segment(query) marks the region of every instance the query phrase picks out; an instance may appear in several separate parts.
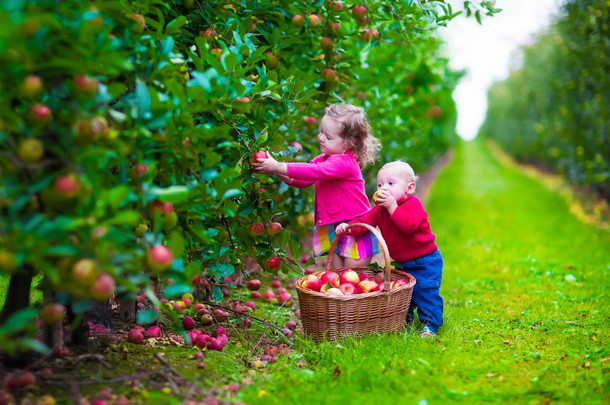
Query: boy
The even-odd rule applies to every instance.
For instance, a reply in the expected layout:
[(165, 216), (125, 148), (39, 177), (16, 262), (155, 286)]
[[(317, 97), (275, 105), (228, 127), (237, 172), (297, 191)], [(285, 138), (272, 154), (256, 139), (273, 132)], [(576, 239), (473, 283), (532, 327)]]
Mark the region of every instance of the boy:
[(377, 191), (374, 197), (376, 206), (348, 223), (343, 223), (337, 226), (336, 231), (338, 235), (345, 234), (356, 235), (366, 231), (365, 227), (346, 229), (349, 223), (361, 222), (378, 227), (388, 247), (390, 258), (400, 263), (400, 268), (414, 276), (416, 281), (413, 291), (412, 302), (407, 315), (407, 322), (412, 322), (414, 315), (414, 309), (418, 308), (418, 316), (423, 325), (421, 337), (433, 337), (443, 322), (443, 299), (440, 295), (440, 287), (442, 276), (443, 260), (435, 242), (435, 235), (431, 232), (428, 216), (421, 203), (414, 195), (417, 177), (409, 164), (399, 161), (394, 161), (383, 166), (377, 174)]

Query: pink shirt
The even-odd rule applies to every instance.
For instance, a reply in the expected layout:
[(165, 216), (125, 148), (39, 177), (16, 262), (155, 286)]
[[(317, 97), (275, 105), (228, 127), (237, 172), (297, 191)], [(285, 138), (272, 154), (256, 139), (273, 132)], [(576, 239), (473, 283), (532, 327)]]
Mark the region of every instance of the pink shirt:
[[(425, 256), (438, 250), (435, 240), (435, 236), (431, 231), (428, 215), (418, 198), (410, 196), (400, 203), (397, 208), (391, 216), (385, 208), (376, 205), (366, 213), (350, 222), (361, 222), (378, 227), (388, 247), (390, 257), (394, 260), (403, 263), (410, 260)], [(362, 227), (350, 228), (352, 235), (358, 235), (368, 231)]]
[(291, 162), (287, 163), (288, 176), (294, 180), (291, 185), (300, 188), (305, 188), (315, 184), (315, 222), (318, 226), (351, 219), (365, 212), (370, 209), (370, 204), (365, 192), (365, 185), (361, 170), (355, 155), (351, 151), (343, 154), (319, 155), (307, 163), (299, 163)]

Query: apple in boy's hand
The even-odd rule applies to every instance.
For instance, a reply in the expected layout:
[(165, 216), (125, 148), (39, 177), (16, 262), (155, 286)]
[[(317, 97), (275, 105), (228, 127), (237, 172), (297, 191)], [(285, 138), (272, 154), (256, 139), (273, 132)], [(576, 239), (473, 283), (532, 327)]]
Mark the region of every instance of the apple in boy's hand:
[(384, 191), (382, 190), (377, 190), (373, 195), (373, 197), (372, 198), (374, 203), (376, 204), (379, 202), (377, 201), (380, 196), (380, 194)]

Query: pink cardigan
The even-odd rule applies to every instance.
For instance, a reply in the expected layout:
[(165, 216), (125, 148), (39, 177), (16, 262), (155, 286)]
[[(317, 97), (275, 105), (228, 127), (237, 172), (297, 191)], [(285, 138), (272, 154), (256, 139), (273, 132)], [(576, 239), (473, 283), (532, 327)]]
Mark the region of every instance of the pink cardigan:
[(343, 154), (320, 155), (311, 160), (310, 163), (299, 163), (291, 162), (287, 163), (288, 176), (294, 180), (291, 185), (300, 188), (305, 188), (315, 184), (315, 222), (317, 226), (330, 224), (336, 222), (349, 220), (365, 212), (370, 209), (370, 204), (365, 192), (365, 185), (361, 170), (355, 155), (351, 151)]

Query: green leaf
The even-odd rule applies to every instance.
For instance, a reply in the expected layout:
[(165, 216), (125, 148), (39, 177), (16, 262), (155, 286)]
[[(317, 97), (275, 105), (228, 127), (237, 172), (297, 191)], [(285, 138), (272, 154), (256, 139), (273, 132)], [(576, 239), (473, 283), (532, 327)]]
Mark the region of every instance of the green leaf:
[(226, 199), (238, 196), (244, 194), (244, 191), (240, 189), (229, 189), (223, 194), (223, 198)]
[(8, 334), (19, 331), (25, 328), (26, 325), (34, 322), (34, 318), (38, 315), (39, 311), (37, 308), (26, 308), (16, 312), (12, 314), (0, 328), (4, 334)]
[(185, 248), (185, 242), (183, 237), (180, 231), (175, 230), (170, 233), (168, 240), (168, 247), (176, 258), (182, 256), (184, 252)]
[(214, 286), (212, 290), (212, 293), (214, 301), (218, 302), (222, 301), (223, 297), (222, 291), (220, 287), (216, 286)]
[(234, 268), (231, 264), (223, 263), (214, 263), (209, 267), (209, 271), (218, 278), (222, 278), (230, 275), (234, 273)]
[(151, 309), (146, 309), (137, 313), (137, 323), (141, 325), (142, 324), (148, 324), (152, 323), (157, 319), (159, 315), (155, 310)]
[(146, 119), (151, 117), (150, 106), (151, 108), (151, 99), (149, 91), (147, 85), (140, 81), (138, 81), (136, 85), (135, 93), (136, 101), (136, 105), (138, 113), (137, 116), (141, 119)]
[(103, 222), (103, 224), (108, 226), (117, 225), (126, 225), (134, 227), (141, 222), (141, 217), (139, 212), (135, 211), (120, 211), (113, 217)]
[(298, 259), (301, 255), (301, 244), (297, 241), (291, 238), (290, 238), (288, 242), (289, 248), (292, 255), (295, 259)]
[(170, 202), (174, 204), (186, 201), (189, 199), (189, 191), (188, 187), (184, 186), (180, 186), (176, 185), (165, 188), (153, 188), (150, 192), (161, 200), (161, 201)]
[(166, 287), (164, 291), (164, 297), (168, 298), (172, 298), (179, 297), (186, 293), (188, 293), (192, 291), (192, 286), (182, 283), (176, 283)]
[(40, 353), (47, 355), (51, 354), (51, 349), (41, 342), (37, 341), (36, 339), (28, 338), (21, 338), (17, 340), (18, 343), (25, 347)]
[(179, 16), (179, 17), (175, 19), (168, 24), (166, 28), (166, 35), (171, 35), (176, 34), (180, 32), (180, 28), (187, 24), (187, 18), (184, 16)]

